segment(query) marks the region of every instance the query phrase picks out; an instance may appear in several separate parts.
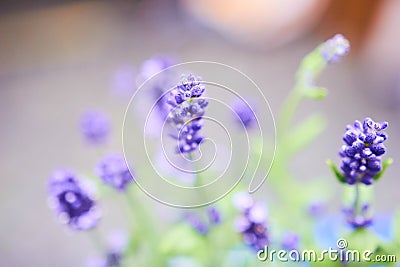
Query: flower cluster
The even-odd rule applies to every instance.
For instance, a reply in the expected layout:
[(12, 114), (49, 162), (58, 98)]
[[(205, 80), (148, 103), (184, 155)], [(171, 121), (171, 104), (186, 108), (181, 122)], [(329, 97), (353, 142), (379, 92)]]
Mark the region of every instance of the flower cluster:
[(85, 112), (82, 116), (80, 125), (81, 132), (84, 138), (88, 143), (93, 144), (99, 144), (104, 143), (107, 139), (109, 135), (110, 131), (110, 123), (109, 119), (106, 115), (98, 111), (93, 110)]
[(57, 170), (51, 175), (49, 185), (50, 206), (55, 212), (63, 223), (67, 224), (72, 228), (76, 230), (87, 230), (93, 228), (97, 223), (100, 217), (100, 216), (96, 209), (96, 204), (88, 189), (72, 172), (65, 170)]
[(320, 50), (322, 56), (325, 62), (329, 64), (334, 63), (340, 62), (349, 52), (350, 50), (350, 43), (344, 36), (340, 34), (336, 34), (335, 36), (330, 39), (326, 41), (321, 45)]
[(383, 143), (387, 138), (387, 134), (383, 130), (387, 128), (388, 124), (387, 122), (378, 123), (373, 121), (371, 118), (366, 118), (362, 123), (356, 119), (354, 125), (347, 125), (346, 132), (343, 138), (344, 144), (339, 154), (342, 159), (341, 169), (346, 179), (346, 182), (351, 185), (360, 182), (368, 185), (372, 184), (375, 175), (379, 173), (382, 169), (382, 163), (381, 156), (386, 152)]
[(250, 195), (244, 193), (240, 193), (235, 196), (234, 201), (235, 206), (243, 213), (235, 222), (235, 227), (237, 231), (241, 233), (244, 243), (248, 245), (257, 251), (263, 249), (269, 243), (269, 239), (267, 231), (266, 222), (267, 216), (266, 207), (260, 202), (255, 202)]
[(204, 109), (208, 104), (207, 100), (200, 98), (205, 91), (205, 87), (202, 83), (201, 78), (190, 75), (181, 81), (172, 92), (167, 102), (171, 108), (168, 116), (168, 120), (178, 131), (178, 135), (175, 137), (178, 142), (177, 151), (183, 153), (189, 153), (197, 149), (204, 138), (198, 134), (203, 125), (203, 121), (202, 117), (205, 113)]
[(128, 184), (134, 181), (134, 178), (131, 173), (126, 163), (124, 156), (120, 154), (116, 154), (112, 153), (105, 156), (98, 164), (95, 169), (95, 174), (102, 179), (103, 182), (113, 187), (119, 191), (125, 191)]

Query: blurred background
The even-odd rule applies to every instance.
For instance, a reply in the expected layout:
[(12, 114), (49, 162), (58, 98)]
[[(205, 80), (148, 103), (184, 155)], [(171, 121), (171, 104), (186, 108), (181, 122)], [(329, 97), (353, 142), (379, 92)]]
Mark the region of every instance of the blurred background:
[[(329, 68), (318, 82), (330, 89), (328, 98), (322, 103), (309, 101), (301, 106), (298, 118), (315, 111), (323, 113), (328, 119), (328, 130), (293, 162), (293, 170), (305, 179), (332, 179), (324, 160), (330, 158), (336, 159), (345, 125), (355, 120), (370, 116), (377, 121), (386, 120), (390, 122), (388, 149), (395, 162), (385, 177), (376, 187), (376, 211), (390, 212), (399, 207), (400, 197), (397, 192), (400, 154), (400, 146), (396, 138), (400, 129), (399, 116), (400, 90), (400, 2), (393, 0), (280, 0), (190, 0), (92, 1), (44, 0), (32, 1), (1, 1), (0, 8), (0, 191), (0, 244), (1, 266), (13, 267), (28, 266), (83, 266), (85, 260), (95, 249), (87, 235), (72, 233), (56, 221), (46, 202), (47, 196), (46, 187), (49, 174), (55, 167), (69, 167), (81, 172), (90, 172), (103, 151), (86, 147), (79, 134), (78, 124), (81, 113), (90, 107), (111, 113), (114, 139), (105, 150), (121, 151), (121, 125), (129, 97), (114, 89), (122, 78), (122, 89), (134, 89), (137, 74), (143, 61), (156, 54), (172, 55), (181, 61), (206, 60), (224, 63), (239, 69), (251, 77), (263, 90), (275, 115), (294, 82), (294, 74), (302, 57), (319, 43), (337, 33), (343, 33), (352, 43), (351, 55), (342, 63)], [(116, 200), (112, 199), (104, 205), (104, 227), (124, 227), (124, 212), (111, 208)], [(168, 214), (176, 210), (160, 205), (159, 209)], [(340, 193), (340, 186), (333, 189)]]

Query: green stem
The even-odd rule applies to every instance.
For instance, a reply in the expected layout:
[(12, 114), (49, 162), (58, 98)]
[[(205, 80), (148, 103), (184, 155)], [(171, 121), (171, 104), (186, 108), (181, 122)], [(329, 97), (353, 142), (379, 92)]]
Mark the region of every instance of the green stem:
[(156, 255), (149, 255), (148, 259), (152, 259), (148, 266), (155, 266), (159, 267), (164, 266), (165, 261), (164, 256), (157, 252), (157, 246), (159, 242), (157, 235), (156, 228), (153, 222), (154, 222), (147, 212), (142, 204), (130, 189), (126, 193), (127, 200), (129, 205), (134, 213), (134, 217), (138, 223), (137, 225), (143, 229), (143, 231), (137, 230), (131, 232), (131, 240), (135, 239), (136, 240), (147, 240), (147, 244), (150, 245), (151, 253), (156, 253)]
[[(213, 237), (212, 239), (211, 234), (209, 231), (204, 237), (206, 241), (208, 244), (207, 249), (208, 247), (208, 256), (206, 260), (205, 261), (207, 266), (212, 267), (217, 267), (218, 256), (217, 253), (217, 248), (216, 246), (217, 242), (213, 242)], [(193, 154), (189, 153), (188, 157), (192, 162), (193, 167), (195, 171), (194, 173), (195, 177), (195, 187), (199, 187), (203, 184), (202, 183), (201, 177), (197, 171), (196, 165), (193, 161)], [(201, 197), (206, 200), (206, 194), (202, 192), (203, 188), (200, 188), (201, 192)]]
[(353, 208), (355, 212), (356, 215), (361, 215), (360, 202), (360, 190), (359, 185), (360, 184), (356, 183), (355, 188), (355, 195), (353, 204)]
[(194, 186), (197, 187), (201, 186), (200, 176), (198, 175), (196, 165), (193, 161), (193, 155), (191, 151), (188, 155), (189, 160), (192, 162), (192, 166), (194, 170), (195, 182)]
[(298, 86), (296, 86), (289, 94), (285, 100), (280, 112), (277, 128), (277, 140), (281, 140), (284, 135), (289, 131), (291, 125), (295, 114), (300, 102), (301, 102), (302, 98), (302, 94), (301, 93), (299, 89), (298, 91)]

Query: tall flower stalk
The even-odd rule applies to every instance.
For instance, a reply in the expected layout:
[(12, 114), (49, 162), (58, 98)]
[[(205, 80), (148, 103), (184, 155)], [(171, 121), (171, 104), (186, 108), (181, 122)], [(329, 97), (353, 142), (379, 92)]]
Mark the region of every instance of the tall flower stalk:
[(339, 34), (334, 36), (315, 48), (315, 49), (304, 57), (297, 71), (295, 78), (295, 86), (290, 92), (283, 104), (277, 120), (277, 129), (276, 133), (277, 139), (277, 151), (274, 163), (271, 170), (271, 177), (279, 177), (279, 179), (270, 179), (277, 190), (282, 191), (280, 195), (285, 196), (284, 192), (286, 191), (289, 184), (293, 184), (294, 181), (288, 181), (291, 175), (287, 172), (289, 160), (304, 147), (313, 141), (316, 137), (322, 133), (326, 123), (324, 118), (317, 114), (312, 115), (302, 122), (293, 127), (293, 119), (297, 109), (302, 100), (307, 99), (320, 100), (325, 98), (327, 94), (327, 89), (316, 85), (316, 80), (324, 69), (331, 64), (339, 62), (349, 53), (350, 49), (349, 41), (343, 36)]
[(385, 170), (387, 166), (391, 163), (390, 159), (382, 163), (382, 157), (385, 153), (386, 149), (383, 143), (387, 140), (388, 136), (384, 131), (388, 126), (388, 122), (376, 122), (368, 117), (361, 122), (356, 120), (353, 125), (347, 125), (343, 139), (344, 143), (340, 150), (339, 155), (341, 159), (340, 171), (332, 161), (327, 161), (339, 181), (352, 187), (352, 200), (350, 204), (346, 204), (343, 210), (348, 224), (355, 228), (365, 227), (370, 225), (372, 221), (370, 197), (366, 198), (367, 190), (365, 187), (372, 187), (373, 183), (379, 179)]

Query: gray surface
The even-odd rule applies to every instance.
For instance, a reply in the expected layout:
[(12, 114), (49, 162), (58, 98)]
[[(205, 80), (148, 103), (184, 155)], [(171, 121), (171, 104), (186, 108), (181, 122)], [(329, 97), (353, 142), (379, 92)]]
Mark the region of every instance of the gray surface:
[[(77, 129), (77, 121), (81, 112), (87, 108), (96, 107), (111, 113), (113, 117), (114, 138), (108, 149), (117, 151), (121, 148), (119, 131), (127, 101), (112, 99), (109, 90), (110, 79), (114, 69), (126, 64), (138, 64), (155, 53), (174, 53), (183, 61), (196, 60), (212, 60), (234, 66), (251, 76), (262, 88), (276, 114), (280, 104), (293, 83), (293, 74), (302, 56), (321, 40), (314, 37), (306, 37), (291, 44), (271, 51), (264, 49), (250, 49), (232, 44), (189, 20), (184, 23), (184, 15), (175, 13), (174, 9), (166, 6), (165, 1), (152, 1), (136, 6), (122, 2), (113, 5), (87, 2), (0, 16), (0, 120), (2, 125), (0, 135), (0, 208), (1, 212), (0, 235), (1, 266), (15, 267), (22, 266), (79, 266), (83, 264), (84, 258), (95, 251), (86, 235), (71, 234), (56, 222), (46, 203), (46, 184), (48, 175), (53, 168), (61, 166), (71, 167), (79, 171), (90, 171), (101, 151), (84, 148)], [(324, 113), (329, 121), (328, 130), (302, 156), (295, 158), (294, 167), (299, 176), (309, 179), (316, 177), (323, 179), (332, 179), (324, 163), (326, 158), (336, 158), (336, 152), (340, 144), (344, 126), (352, 120), (370, 115), (377, 119), (385, 119), (392, 123), (388, 131), (392, 138), (387, 145), (393, 157), (399, 156), (400, 147), (395, 138), (399, 130), (397, 113), (385, 107), (385, 103), (374, 101), (362, 87), (362, 81), (355, 80), (354, 72), (359, 66), (349, 60), (340, 66), (333, 67), (325, 73), (320, 82), (331, 89), (329, 97), (322, 103), (308, 102), (300, 108), (299, 118), (315, 110)], [(377, 209), (387, 211), (398, 207), (399, 197), (396, 193), (398, 166), (394, 165), (377, 188)], [(115, 204), (105, 204), (105, 229), (124, 224), (122, 211), (109, 208)], [(169, 208), (159, 207), (165, 213), (175, 211)]]

